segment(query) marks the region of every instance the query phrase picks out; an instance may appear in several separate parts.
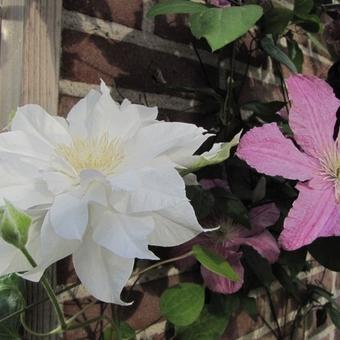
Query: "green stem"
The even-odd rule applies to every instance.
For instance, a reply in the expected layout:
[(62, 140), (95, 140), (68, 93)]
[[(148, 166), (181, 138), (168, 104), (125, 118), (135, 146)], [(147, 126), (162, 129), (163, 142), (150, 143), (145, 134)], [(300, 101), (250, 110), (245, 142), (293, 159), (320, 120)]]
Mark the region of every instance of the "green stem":
[(26, 331), (32, 335), (40, 337), (46, 337), (55, 334), (62, 333), (63, 331), (60, 326), (48, 332), (42, 333), (36, 332), (31, 329), (30, 328), (26, 323), (25, 320), (23, 312), (20, 316), (20, 320), (23, 327)]
[(192, 250), (182, 255), (172, 258), (162, 261), (156, 263), (138, 272), (136, 275), (137, 276), (135, 280), (131, 286), (129, 290), (130, 291), (131, 291), (139, 279), (140, 279), (141, 275), (148, 271), (158, 267), (162, 265), (180, 260), (190, 256), (194, 254), (193, 253)]
[[(63, 312), (59, 305), (57, 298), (47, 278), (43, 275), (41, 281), (42, 284), (53, 306), (59, 321), (61, 329), (66, 330), (67, 329), (67, 325), (64, 317)], [(29, 262), (34, 268), (38, 266), (25, 247), (24, 247), (20, 249)]]
[[(49, 298), (47, 297), (45, 298), (40, 300), (36, 302), (23, 307), (17, 311), (7, 315), (4, 317), (0, 319), (0, 324), (5, 321), (22, 313), (31, 309), (32, 308), (49, 300)], [(80, 285), (80, 283), (78, 282), (76, 283), (71, 285), (67, 287), (62, 289), (55, 293), (57, 295), (61, 294), (76, 287)]]

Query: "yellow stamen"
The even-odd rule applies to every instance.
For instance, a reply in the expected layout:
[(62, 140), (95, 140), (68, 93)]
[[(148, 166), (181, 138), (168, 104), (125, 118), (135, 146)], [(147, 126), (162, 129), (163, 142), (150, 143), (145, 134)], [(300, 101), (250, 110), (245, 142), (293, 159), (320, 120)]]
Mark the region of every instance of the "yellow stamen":
[(322, 169), (321, 173), (325, 178), (327, 180), (332, 182), (334, 187), (336, 199), (339, 204), (340, 202), (340, 155), (338, 141), (337, 141), (320, 157), (320, 161)]
[(120, 141), (117, 137), (112, 139), (106, 134), (105, 134), (98, 138), (82, 139), (78, 138), (73, 140), (71, 145), (62, 144), (58, 146), (57, 151), (75, 170), (75, 171), (79, 173), (83, 170), (88, 169), (94, 169), (102, 172), (105, 174), (109, 174), (113, 173), (115, 169), (121, 162), (123, 158), (123, 154)]

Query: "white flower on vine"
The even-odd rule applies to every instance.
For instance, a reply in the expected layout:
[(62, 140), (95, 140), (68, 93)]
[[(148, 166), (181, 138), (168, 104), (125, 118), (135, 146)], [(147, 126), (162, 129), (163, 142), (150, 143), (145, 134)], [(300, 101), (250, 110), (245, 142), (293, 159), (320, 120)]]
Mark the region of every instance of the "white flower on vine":
[[(6, 198), (21, 209), (39, 208), (44, 210), (43, 222), (40, 231), (35, 228), (32, 250), (40, 267), (27, 273), (26, 278), (37, 281), (44, 269), (51, 264), (72, 254), (76, 273), (89, 292), (100, 300), (121, 304), (120, 294), (132, 271), (135, 258), (148, 259), (157, 259), (147, 245), (173, 246), (186, 242), (203, 231), (186, 196), (184, 181), (176, 169), (185, 167), (198, 160), (192, 155), (208, 137), (204, 130), (191, 124), (156, 121), (157, 109), (133, 104), (126, 100), (120, 105), (113, 100), (106, 85), (102, 82), (101, 93), (93, 90), (73, 107), (66, 119), (49, 115), (38, 105), (27, 105), (18, 109), (11, 124), (11, 131), (0, 134), (0, 199)], [(6, 249), (0, 245), (0, 270), (3, 253)], [(4, 272), (14, 271), (15, 266), (7, 266)], [(20, 270), (29, 269), (25, 262)]]

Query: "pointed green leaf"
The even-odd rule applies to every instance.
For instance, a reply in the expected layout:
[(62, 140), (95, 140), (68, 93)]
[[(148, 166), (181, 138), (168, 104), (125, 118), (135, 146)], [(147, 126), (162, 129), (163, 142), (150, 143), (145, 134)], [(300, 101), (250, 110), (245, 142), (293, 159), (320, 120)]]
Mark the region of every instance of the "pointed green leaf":
[(281, 34), (286, 28), (293, 17), (293, 11), (289, 9), (285, 8), (281, 8), (277, 7), (278, 8), (272, 8), (265, 12), (264, 17), (264, 27), (265, 33), (277, 34)]
[(205, 5), (197, 3), (187, 0), (166, 0), (168, 1), (163, 1), (157, 4), (152, 7), (151, 8), (147, 14), (148, 17), (153, 17), (159, 15), (173, 14), (180, 13), (197, 13), (206, 10), (207, 8)]
[(222, 162), (229, 158), (231, 149), (239, 143), (241, 132), (235, 136), (230, 142), (214, 144), (214, 145), (210, 151), (204, 153), (196, 158), (196, 159), (193, 163), (188, 169), (180, 170), (180, 174), (183, 176), (189, 173), (194, 172), (204, 167), (221, 163)]
[(256, 5), (246, 5), (238, 7), (218, 8), (210, 8), (204, 11), (193, 14), (189, 19), (189, 22), (193, 35), (198, 39), (205, 37), (213, 51), (215, 51), (221, 48), (245, 34), (251, 27), (253, 27), (262, 15), (263, 11), (261, 7)]
[(190, 283), (182, 283), (166, 289), (162, 295), (160, 301), (160, 306), (161, 314), (170, 322), (177, 326), (186, 326), (193, 323), (199, 316), (203, 308), (205, 297), (205, 291), (204, 287), (198, 284)]
[(202, 247), (198, 245), (194, 245), (192, 249), (194, 255), (198, 262), (200, 262), (205, 268), (214, 273), (223, 277), (227, 278), (232, 281), (238, 281), (239, 277), (238, 275), (226, 260), (225, 258), (214, 252), (206, 248)]
[(294, 3), (294, 13), (297, 15), (302, 15), (309, 14), (311, 11), (313, 7), (314, 1), (312, 0), (295, 0)]
[(261, 40), (261, 45), (265, 52), (274, 59), (287, 66), (292, 72), (297, 73), (297, 70), (295, 65), (291, 60), (279, 47), (275, 45), (273, 39), (271, 35), (268, 35)]
[(298, 44), (295, 40), (292, 40), (288, 39), (287, 41), (288, 51), (288, 55), (289, 57), (295, 65), (298, 72), (301, 73), (302, 71), (302, 66), (304, 61), (304, 57), (303, 53)]

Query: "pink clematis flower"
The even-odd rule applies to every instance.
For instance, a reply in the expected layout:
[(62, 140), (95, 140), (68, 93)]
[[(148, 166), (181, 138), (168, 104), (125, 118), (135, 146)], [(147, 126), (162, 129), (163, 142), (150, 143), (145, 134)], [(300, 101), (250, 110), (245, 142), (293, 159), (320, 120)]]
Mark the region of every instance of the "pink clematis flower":
[[(250, 210), (250, 216), (251, 230), (239, 224), (235, 224), (230, 220), (222, 223), (219, 230), (215, 232), (207, 234), (201, 234), (192, 240), (175, 248), (176, 253), (171, 255), (175, 255), (189, 251), (194, 244), (199, 244), (212, 250), (224, 257), (238, 274), (240, 279), (235, 282), (211, 272), (207, 269), (201, 266), (201, 273), (205, 283), (210, 290), (224, 294), (231, 294), (239, 290), (243, 284), (244, 269), (240, 260), (242, 256), (240, 248), (243, 245), (247, 245), (253, 248), (262, 256), (272, 263), (276, 262), (279, 256), (280, 251), (276, 241), (269, 231), (265, 229), (272, 225), (278, 220), (280, 213), (274, 203), (268, 203)], [(181, 269), (188, 269), (196, 263), (194, 257), (190, 257), (176, 262), (176, 265)], [(211, 188), (214, 183), (219, 187), (225, 187), (226, 183), (220, 180), (216, 184), (216, 180), (201, 180), (200, 182), (204, 188)]]
[(217, 7), (223, 8), (226, 7), (230, 7), (231, 5), (231, 3), (227, 0), (207, 0), (207, 4)]
[(292, 105), (289, 115), (289, 124), (294, 134), (295, 139), (301, 150), (297, 148), (291, 140), (285, 138), (275, 123), (268, 124), (252, 129), (243, 136), (237, 150), (237, 156), (245, 161), (258, 171), (273, 176), (281, 176), (285, 178), (299, 181), (296, 187), (300, 193), (284, 222), (284, 228), (278, 240), (284, 249), (293, 250), (309, 244), (319, 237), (334, 236), (340, 236), (340, 147), (338, 139), (333, 137), (337, 111), (340, 105), (340, 101), (336, 98), (330, 86), (324, 81), (315, 77), (296, 75), (289, 78), (287, 82), (289, 95)]

